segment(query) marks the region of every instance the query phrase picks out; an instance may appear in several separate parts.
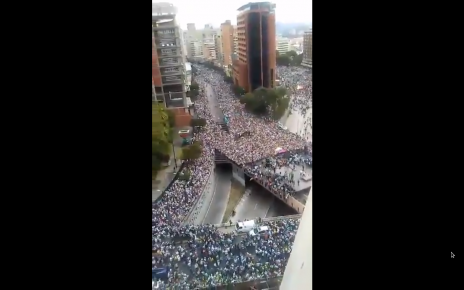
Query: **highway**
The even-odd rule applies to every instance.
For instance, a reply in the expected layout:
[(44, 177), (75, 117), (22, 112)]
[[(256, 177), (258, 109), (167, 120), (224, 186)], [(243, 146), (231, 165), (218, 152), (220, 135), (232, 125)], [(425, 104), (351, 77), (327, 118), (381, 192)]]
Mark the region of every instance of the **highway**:
[(236, 213), (234, 217), (231, 218), (232, 222), (242, 221), (245, 219), (255, 219), (259, 217), (265, 218), (273, 202), (273, 198), (272, 194), (263, 189), (259, 189), (257, 185), (253, 185), (246, 189), (244, 196), (235, 209)]
[(215, 175), (216, 179), (216, 183), (212, 198), (209, 204), (205, 202), (204, 206), (206, 206), (206, 213), (202, 223), (205, 224), (217, 224), (221, 223), (225, 212), (228, 201), (231, 185), (231, 181), (232, 175), (231, 171), (228, 171), (221, 168), (217, 168)]

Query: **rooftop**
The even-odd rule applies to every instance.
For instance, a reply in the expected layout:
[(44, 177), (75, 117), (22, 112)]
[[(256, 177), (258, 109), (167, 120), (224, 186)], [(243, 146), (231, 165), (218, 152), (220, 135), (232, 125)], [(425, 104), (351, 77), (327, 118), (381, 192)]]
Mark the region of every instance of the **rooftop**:
[(276, 5), (270, 2), (249, 2), (249, 3), (244, 5), (239, 8), (238, 9), (237, 11), (253, 10), (254, 9), (267, 8), (271, 9), (276, 7)]

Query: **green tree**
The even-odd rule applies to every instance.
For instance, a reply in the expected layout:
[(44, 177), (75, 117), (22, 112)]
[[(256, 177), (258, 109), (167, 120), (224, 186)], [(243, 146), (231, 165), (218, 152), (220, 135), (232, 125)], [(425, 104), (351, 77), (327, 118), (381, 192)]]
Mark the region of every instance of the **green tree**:
[(193, 91), (197, 91), (199, 90), (199, 86), (198, 83), (194, 82), (192, 82), (190, 86), (190, 90)]
[(191, 175), (191, 171), (189, 169), (185, 168), (179, 175), (179, 180), (184, 180), (186, 181), (190, 180)]
[(195, 141), (194, 143), (188, 146), (182, 148), (181, 153), (180, 159), (184, 160), (189, 161), (196, 159), (197, 159), (201, 156), (202, 150), (202, 146), (200, 142)]
[(286, 51), (286, 55), (291, 58), (293, 58), (297, 56), (299, 54), (295, 53), (297, 52), (292, 50), (287, 52)]
[(278, 65), (282, 65), (287, 66), (290, 64), (291, 60), (289, 56), (285, 55), (279, 55), (279, 57), (277, 57), (276, 62)]
[(232, 89), (235, 95), (238, 96), (242, 96), (246, 93), (245, 89), (241, 87), (234, 84), (232, 85)]
[(165, 109), (160, 104), (156, 103), (152, 103), (152, 175), (156, 175), (156, 173), (160, 168), (162, 162), (166, 162), (169, 158), (171, 142), (172, 142), (170, 136), (172, 131), (169, 122), (169, 116)]
[(303, 59), (303, 54), (298, 54), (300, 55), (295, 56), (292, 61), (292, 65), (301, 65), (301, 63)]
[(257, 115), (268, 113), (276, 120), (281, 118), (285, 113), (288, 107), (289, 103), (289, 98), (285, 96), (287, 93), (285, 88), (277, 88), (273, 89), (263, 88), (258, 88), (252, 93), (248, 93), (241, 97), (240, 102), (245, 105), (245, 108), (251, 112)]
[(231, 84), (233, 83), (233, 81), (232, 77), (226, 75), (225, 77), (224, 75), (224, 81)]

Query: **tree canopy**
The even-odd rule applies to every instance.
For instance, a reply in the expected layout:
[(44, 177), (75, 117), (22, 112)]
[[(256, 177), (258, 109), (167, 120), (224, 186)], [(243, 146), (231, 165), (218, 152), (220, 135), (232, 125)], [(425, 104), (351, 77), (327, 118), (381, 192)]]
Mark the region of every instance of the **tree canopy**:
[(159, 171), (162, 162), (166, 162), (169, 160), (170, 148), (172, 141), (172, 130), (170, 125), (173, 121), (169, 118), (169, 114), (164, 107), (163, 107), (158, 103), (154, 102), (152, 105), (152, 171)]
[(277, 50), (276, 53), (276, 64), (279, 65), (287, 66), (292, 65), (301, 65), (302, 60), (303, 58), (303, 54), (297, 54), (297, 52), (292, 50), (285, 53), (286, 54), (280, 54)]
[(191, 144), (191, 145), (183, 147), (181, 151), (181, 154), (180, 159), (183, 160), (192, 160), (197, 159), (201, 156), (202, 150), (202, 145), (200, 142), (196, 141)]
[(190, 90), (187, 92), (187, 96), (191, 98), (194, 102), (195, 100), (195, 96), (196, 98), (199, 94), (199, 85), (195, 82), (193, 81), (190, 86)]
[(269, 113), (276, 120), (281, 118), (285, 113), (288, 107), (289, 103), (289, 99), (286, 95), (287, 93), (286, 89), (282, 87), (272, 89), (266, 88), (259, 88), (251, 93), (247, 93), (241, 97), (240, 102), (245, 105), (245, 108), (254, 114), (261, 115)]

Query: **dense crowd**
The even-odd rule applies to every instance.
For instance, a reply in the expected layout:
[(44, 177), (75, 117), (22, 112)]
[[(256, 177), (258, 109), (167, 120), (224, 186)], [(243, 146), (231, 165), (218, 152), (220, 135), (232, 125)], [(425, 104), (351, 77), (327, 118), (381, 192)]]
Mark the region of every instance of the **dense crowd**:
[(195, 79), (201, 88), (204, 88), (203, 95), (211, 95), (206, 92), (210, 87), (214, 88), (214, 98), (209, 98), (205, 96), (195, 103), (208, 107), (204, 102), (210, 102), (209, 106), (214, 106), (219, 107), (223, 114), (227, 117), (230, 134), (221, 130), (219, 126), (214, 130), (210, 130), (211, 136), (212, 146), (220, 151), (230, 159), (240, 165), (242, 165), (268, 157), (276, 154), (276, 149), (280, 147), (288, 151), (298, 150), (302, 149), (308, 144), (303, 138), (279, 127), (277, 122), (265, 117), (258, 117), (246, 111), (244, 107), (234, 95), (229, 84), (225, 82), (222, 76), (216, 72), (205, 68), (201, 68), (196, 75)]
[(259, 226), (268, 226), (269, 230), (259, 235), (252, 236), (248, 233), (238, 234), (236, 232), (228, 233), (219, 232), (213, 225), (174, 227), (165, 227), (158, 231), (153, 240), (153, 248), (156, 253), (152, 256), (152, 268), (169, 267), (170, 269), (167, 280), (163, 282), (164, 288), (175, 285), (177, 287), (172, 289), (192, 289), (203, 288), (265, 278), (269, 278), (283, 275), (300, 220), (296, 219), (287, 219), (263, 222)]
[(303, 115), (305, 115), (307, 110), (312, 106), (312, 74), (308, 70), (301, 68), (297, 67), (277, 66), (277, 73), (280, 79), (281, 85), (285, 86), (292, 97), (291, 108), (294, 110), (299, 111)]
[[(183, 222), (200, 196), (211, 173), (214, 161), (214, 148), (218, 149), (230, 159), (241, 165), (247, 164), (248, 170), (253, 170), (253, 162), (258, 162), (264, 158), (277, 155), (275, 150), (279, 147), (289, 151), (298, 151), (311, 146), (303, 138), (279, 127), (275, 121), (265, 118), (259, 118), (249, 114), (234, 96), (230, 87), (219, 74), (202, 66), (195, 77), (201, 89), (200, 95), (194, 106), (194, 111), (197, 117), (207, 120), (206, 126), (198, 132), (194, 133), (193, 140), (201, 140), (203, 144), (203, 151), (200, 158), (183, 167), (190, 171), (190, 181), (176, 180), (152, 206), (152, 248), (158, 253), (153, 256), (152, 269), (170, 267), (167, 279), (159, 282), (160, 289), (193, 289), (279, 276), (283, 273), (300, 220), (288, 220), (265, 222), (271, 229), (263, 235), (251, 236), (247, 234), (241, 235), (234, 233), (227, 234), (219, 231), (212, 225), (192, 226), (182, 226)], [(268, 186), (283, 193), (291, 193), (292, 188), (280, 179), (271, 179)], [(229, 132), (224, 131), (214, 119), (218, 117), (217, 111), (223, 112), (227, 118)], [(215, 98), (205, 92), (210, 89), (210, 84), (214, 90)], [(274, 162), (282, 162), (277, 158)]]
[(290, 153), (286, 154), (280, 154), (274, 157), (267, 158), (259, 161), (252, 164), (248, 164), (244, 167), (248, 174), (254, 179), (258, 181), (270, 190), (284, 198), (295, 195), (295, 184), (300, 182), (291, 174), (284, 174), (285, 170), (280, 170), (286, 167), (294, 169), (296, 165), (302, 166), (302, 170), (304, 171), (305, 166), (312, 166), (312, 156), (304, 153)]

